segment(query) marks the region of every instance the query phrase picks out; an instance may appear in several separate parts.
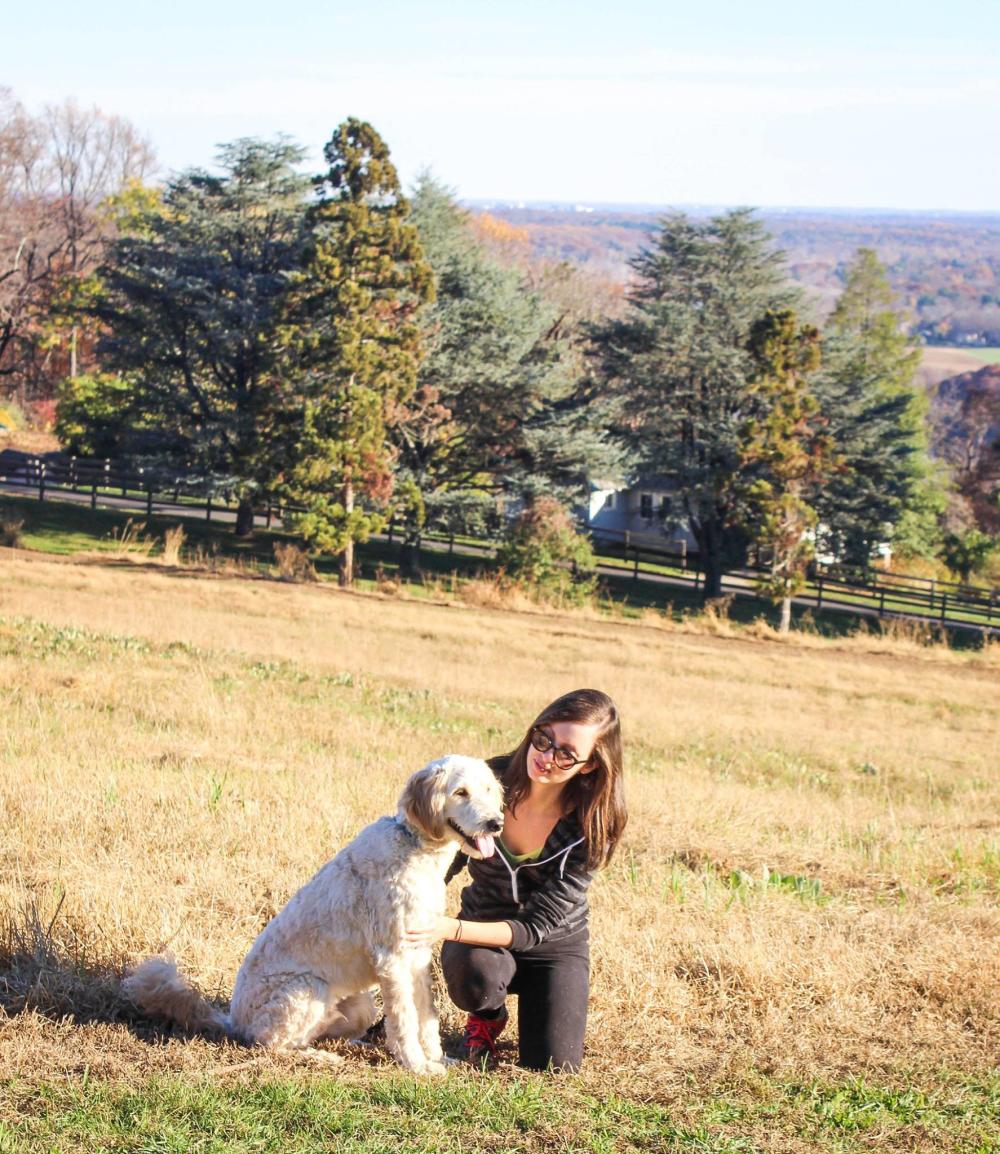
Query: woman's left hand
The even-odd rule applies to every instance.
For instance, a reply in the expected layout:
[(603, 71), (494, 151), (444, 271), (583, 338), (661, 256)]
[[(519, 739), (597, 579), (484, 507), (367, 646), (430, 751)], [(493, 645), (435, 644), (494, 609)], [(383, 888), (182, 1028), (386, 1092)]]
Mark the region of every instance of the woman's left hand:
[(404, 932), (403, 945), (412, 948), (431, 947), (437, 942), (450, 936), (454, 919), (441, 916), (429, 925), (418, 927), (407, 927)]

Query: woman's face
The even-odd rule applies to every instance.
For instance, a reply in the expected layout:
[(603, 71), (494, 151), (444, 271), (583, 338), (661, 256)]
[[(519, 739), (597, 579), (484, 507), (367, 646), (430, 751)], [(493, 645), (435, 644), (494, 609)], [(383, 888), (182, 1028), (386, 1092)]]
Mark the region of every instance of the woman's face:
[[(528, 745), (526, 767), (529, 780), (541, 784), (563, 785), (578, 774), (591, 772), (592, 768), (588, 763), (600, 731), (600, 725), (566, 721), (552, 721), (537, 727), (540, 732), (552, 742), (552, 747), (544, 751), (537, 750), (532, 743)], [(577, 764), (565, 769), (556, 765), (554, 758), (557, 749), (572, 757)]]

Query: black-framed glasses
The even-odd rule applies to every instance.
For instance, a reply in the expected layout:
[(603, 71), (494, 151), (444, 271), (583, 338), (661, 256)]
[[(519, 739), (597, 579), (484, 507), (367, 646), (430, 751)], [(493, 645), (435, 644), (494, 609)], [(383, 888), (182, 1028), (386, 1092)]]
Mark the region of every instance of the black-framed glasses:
[(530, 743), (534, 749), (541, 753), (552, 751), (554, 764), (560, 769), (567, 770), (586, 763), (588, 759), (578, 759), (573, 751), (565, 747), (557, 746), (549, 735), (539, 727), (535, 727), (531, 730)]

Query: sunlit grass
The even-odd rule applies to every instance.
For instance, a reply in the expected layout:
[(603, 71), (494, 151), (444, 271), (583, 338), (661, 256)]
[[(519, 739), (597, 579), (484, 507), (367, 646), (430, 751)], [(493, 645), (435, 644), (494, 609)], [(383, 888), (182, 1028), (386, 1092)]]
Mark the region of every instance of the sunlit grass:
[[(0, 1005), (0, 1076), (8, 1078), (1, 1149), (127, 1149), (187, 1149), (228, 1127), (234, 1148), (312, 1148), (484, 1149), (905, 1150), (988, 1149), (1000, 1035), (1000, 874), (997, 692), (1000, 666), (992, 649), (968, 654), (891, 637), (756, 639), (722, 621), (689, 630), (660, 613), (638, 620), (469, 608), (443, 591), (437, 603), (102, 560), (82, 564), (9, 553), (0, 559), (0, 862)], [(407, 1090), (411, 1105), (400, 1107), (391, 1087), (419, 1085), (348, 1050), (345, 1089), (299, 1066), (263, 1063), (237, 1074), (247, 1084), (218, 1086), (216, 1070), (246, 1061), (246, 1053), (198, 1039), (151, 1035), (117, 994), (116, 975), (129, 959), (169, 944), (191, 977), (224, 1002), (248, 942), (290, 893), (369, 819), (391, 810), (406, 774), (449, 750), (479, 755), (510, 749), (537, 710), (558, 693), (585, 683), (606, 688), (624, 712), (631, 819), (626, 845), (593, 887), (593, 994), (583, 1074), (554, 1084), (506, 1069), (488, 1079), (459, 1071), (444, 1087)], [(484, 1086), (507, 1100), (506, 1115), (467, 1116)], [(454, 1041), (461, 1017), (441, 999), (446, 1036)]]

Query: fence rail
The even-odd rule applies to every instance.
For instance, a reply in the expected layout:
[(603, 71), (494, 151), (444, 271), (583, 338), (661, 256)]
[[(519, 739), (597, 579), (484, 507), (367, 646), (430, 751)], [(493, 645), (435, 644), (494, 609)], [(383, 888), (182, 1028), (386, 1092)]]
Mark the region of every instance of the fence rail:
[[(874, 570), (867, 575), (841, 566), (815, 563), (805, 589), (794, 598), (797, 604), (815, 608), (860, 611), (884, 617), (898, 616), (949, 626), (970, 627), (992, 631), (1000, 630), (1000, 590)], [(592, 534), (597, 550), (622, 559), (621, 570), (640, 580), (641, 576), (662, 575), (698, 590), (704, 579), (696, 554), (683, 550), (660, 547), (643, 536), (621, 531), (602, 529)], [(767, 570), (750, 565), (723, 575), (722, 591), (749, 594)]]
[[(122, 470), (112, 462), (57, 456), (42, 458), (8, 450), (0, 453), (0, 482), (42, 500), (57, 494), (88, 499), (91, 509), (103, 506), (143, 509), (148, 517), (156, 512), (231, 518), (235, 512), (230, 479), (180, 476), (140, 469)], [(1000, 634), (1000, 590), (887, 572), (863, 573), (838, 565), (815, 564), (805, 589), (795, 597), (796, 605), (912, 619), (948, 627), (969, 628)], [(661, 547), (646, 536), (601, 528), (591, 533), (602, 567), (639, 579), (659, 579), (698, 590), (704, 581), (697, 554), (682, 548)], [(755, 595), (757, 581), (766, 570), (749, 566), (723, 574), (722, 591), (740, 595)], [(260, 493), (254, 503), (254, 523), (268, 527), (296, 509)], [(428, 529), (425, 539), (449, 542), (449, 553), (466, 547), (467, 538)], [(481, 541), (474, 548), (491, 552), (495, 542)]]
[[(0, 483), (23, 488), (26, 494), (43, 501), (55, 494), (78, 494), (88, 496), (90, 507), (132, 507), (144, 510), (148, 517), (157, 512), (202, 512), (209, 522), (214, 514), (233, 514), (238, 504), (233, 498), (232, 481), (215, 477), (184, 476), (153, 470), (119, 468), (111, 461), (52, 456), (43, 458), (8, 451), (0, 453)], [(291, 508), (259, 493), (254, 502), (254, 519), (268, 527)]]

